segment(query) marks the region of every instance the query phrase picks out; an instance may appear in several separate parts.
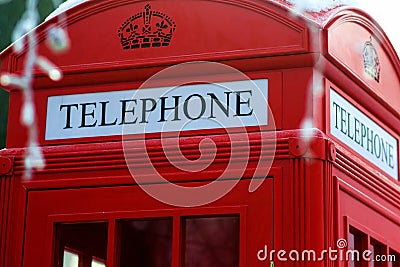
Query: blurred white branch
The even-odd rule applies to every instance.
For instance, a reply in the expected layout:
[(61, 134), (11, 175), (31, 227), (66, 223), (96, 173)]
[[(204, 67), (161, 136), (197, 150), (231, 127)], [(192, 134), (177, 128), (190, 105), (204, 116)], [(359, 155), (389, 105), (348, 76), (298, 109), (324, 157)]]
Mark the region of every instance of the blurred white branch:
[[(2, 74), (0, 77), (0, 83), (4, 86), (12, 86), (20, 88), (23, 93), (23, 103), (21, 115), (21, 123), (27, 128), (28, 132), (27, 148), (25, 154), (25, 178), (31, 178), (33, 169), (43, 169), (45, 165), (45, 160), (38, 144), (38, 131), (36, 122), (33, 89), (34, 67), (37, 66), (48, 75), (51, 80), (58, 81), (62, 79), (62, 71), (58, 68), (44, 56), (38, 54), (38, 42), (35, 27), (39, 24), (40, 16), (38, 10), (38, 0), (26, 0), (26, 9), (22, 17), (15, 27), (13, 34), (13, 48), (16, 53), (26, 52), (26, 54), (22, 76), (18, 76), (14, 74)], [(58, 53), (66, 50), (69, 46), (68, 36), (62, 26), (54, 25), (49, 28), (47, 36), (48, 40), (47, 43), (53, 51)], [(59, 21), (65, 20), (65, 14), (59, 14)], [(54, 7), (57, 7), (61, 2), (53, 0)], [(3, 4), (6, 0), (0, 0)]]

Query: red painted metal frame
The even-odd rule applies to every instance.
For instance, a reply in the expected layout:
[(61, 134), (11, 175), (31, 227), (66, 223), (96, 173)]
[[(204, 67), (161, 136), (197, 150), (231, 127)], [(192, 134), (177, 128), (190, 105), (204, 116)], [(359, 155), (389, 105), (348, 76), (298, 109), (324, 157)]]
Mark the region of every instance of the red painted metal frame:
[[(175, 47), (171, 45), (171, 50), (128, 54), (120, 51), (119, 43), (104, 42), (104, 33), (115, 33), (114, 26), (100, 28), (103, 34), (87, 31), (87, 27), (110, 21), (121, 23), (135, 10), (143, 10), (144, 1), (90, 1), (68, 12), (68, 27), (73, 38), (84, 40), (61, 57), (51, 55), (44, 42), (46, 28), (54, 19), (38, 27), (40, 51), (50, 57), (63, 70), (65, 78), (57, 85), (39, 71), (35, 72), (35, 93), (41, 145), (47, 162), (45, 170), (35, 173), (31, 180), (24, 179), (24, 150), (26, 134), (19, 120), (23, 94), (14, 88), (6, 88), (11, 91), (7, 150), (0, 151), (0, 266), (52, 266), (54, 254), (54, 224), (60, 222), (105, 221), (109, 222), (107, 267), (115, 266), (117, 219), (141, 216), (174, 216), (174, 267), (179, 266), (179, 219), (180, 214), (193, 215), (239, 213), (241, 218), (240, 266), (267, 266), (256, 258), (257, 252), (267, 244), (269, 248), (291, 250), (336, 248), (338, 238), (348, 238), (349, 225), (359, 228), (397, 252), (400, 251), (400, 238), (396, 233), (400, 231), (400, 183), (382, 173), (344, 144), (329, 135), (329, 87), (333, 88), (398, 139), (400, 135), (400, 115), (392, 104), (385, 101), (388, 96), (377, 92), (375, 87), (360, 78), (360, 73), (350, 68), (341, 60), (340, 50), (331, 50), (332, 27), (354, 22), (368, 32), (375, 33), (382, 42), (383, 64), (394, 69), (387, 79), (397, 84), (400, 74), (400, 65), (393, 49), (383, 32), (368, 15), (356, 9), (340, 8), (328, 12), (305, 14), (294, 17), (290, 5), (280, 0), (258, 1), (221, 0), (205, 1), (191, 0), (151, 1), (155, 8), (174, 15), (181, 22), (187, 14), (170, 3), (193, 8), (193, 12), (208, 14), (201, 36), (205, 40), (200, 43), (190, 27), (197, 20), (192, 20), (183, 26), (185, 34), (174, 36)], [(139, 189), (127, 168), (119, 136), (50, 141), (44, 141), (44, 133), (47, 96), (130, 89), (138, 88), (142, 82), (168, 66), (194, 60), (206, 60), (219, 62), (236, 68), (252, 78), (268, 78), (270, 83), (269, 98), (277, 129), (274, 133), (268, 128), (234, 133), (250, 141), (251, 150), (246, 169), (238, 186), (221, 200), (200, 208), (174, 208), (152, 199)], [(218, 160), (198, 177), (173, 169), (162, 154), (163, 148), (156, 133), (147, 142), (154, 150), (154, 162), (161, 174), (171, 181), (185, 185), (196, 185), (214, 180), (224, 169), (231, 156), (242, 157), (225, 151), (217, 155)], [(199, 155), (197, 144), (206, 137), (212, 139), (217, 146), (227, 148), (229, 137), (222, 131), (196, 131), (184, 134), (179, 137), (184, 146), (178, 148), (194, 157)], [(276, 151), (272, 169), (259, 177), (253, 177), (259, 160), (260, 140), (264, 138), (276, 141)], [(232, 29), (245, 31), (252, 36), (246, 43), (241, 36), (227, 44), (213, 40), (215, 26), (231, 26), (225, 32), (231, 33)], [(2, 62), (1, 71), (13, 72), (21, 70), (24, 54), (17, 55), (9, 48), (1, 54)], [(275, 266), (347, 266), (327, 259), (321, 262), (275, 262)], [(266, 27), (266, 34), (259, 34), (260, 27), (251, 27), (228, 15), (266, 23), (277, 27)], [(246, 188), (251, 178), (266, 179), (260, 192), (249, 193)], [(308, 131), (300, 130), (305, 118), (311, 119), (314, 129)], [(276, 43), (271, 36), (284, 36), (282, 43)], [(344, 27), (341, 34), (352, 37), (351, 31)], [(88, 52), (88, 42), (100, 45)], [(216, 13), (222, 13), (221, 24), (216, 23)], [(179, 76), (168, 81), (172, 83), (179, 81)], [(271, 153), (272, 146), (267, 145), (264, 149)], [(321, 95), (313, 94), (321, 86)], [(399, 88), (389, 88), (391, 95)], [(132, 200), (132, 191), (138, 198)], [(216, 80), (229, 80), (226, 76)], [(95, 58), (91, 52), (99, 54)], [(135, 155), (139, 159), (144, 155)]]
[[(134, 204), (129, 207), (128, 203), (134, 203), (134, 198), (142, 200), (144, 192), (140, 192), (139, 188), (134, 189), (138, 195), (122, 193), (125, 197), (127, 203), (115, 202), (111, 196), (113, 194), (120, 194), (120, 191), (132, 191), (133, 188), (112, 187), (112, 191), (102, 188), (103, 193), (98, 195), (98, 198), (109, 197), (110, 205), (111, 209), (98, 211), (98, 201), (95, 201), (94, 195), (89, 191), (96, 190), (101, 190), (101, 188), (84, 190), (78, 189), (63, 193), (63, 195), (69, 194), (71, 196), (63, 199), (69, 202), (72, 196), (81, 199), (85, 199), (81, 194), (86, 191), (90, 193), (92, 204), (81, 204), (81, 208), (75, 208), (74, 212), (66, 211), (60, 204), (48, 202), (48, 200), (54, 201), (54, 197), (49, 198), (45, 195), (51, 195), (53, 191), (31, 193), (43, 201), (41, 206), (42, 212), (33, 219), (32, 214), (28, 214), (27, 220), (31, 223), (27, 227), (27, 234), (25, 246), (31, 247), (31, 244), (37, 244), (35, 249), (25, 249), (24, 261), (27, 266), (41, 263), (45, 266), (51, 266), (54, 249), (52, 245), (54, 242), (54, 229), (55, 223), (81, 222), (98, 221), (104, 221), (109, 223), (109, 236), (108, 240), (112, 240), (111, 244), (109, 243), (108, 251), (107, 266), (115, 266), (115, 255), (116, 251), (114, 246), (116, 239), (115, 233), (113, 231), (117, 220), (132, 218), (157, 218), (174, 217), (174, 229), (178, 228), (178, 233), (174, 233), (173, 246), (174, 249), (173, 254), (173, 266), (179, 266), (176, 260), (180, 258), (179, 234), (180, 230), (179, 222), (181, 216), (205, 216), (235, 214), (239, 214), (241, 219), (240, 228), (240, 236), (241, 240), (240, 244), (240, 266), (244, 266), (250, 262), (255, 262), (255, 258), (251, 259), (252, 254), (247, 255), (247, 251), (254, 252), (254, 246), (261, 242), (253, 240), (255, 236), (254, 228), (256, 228), (258, 223), (264, 228), (257, 231), (262, 242), (270, 242), (272, 232), (272, 228), (267, 226), (272, 224), (272, 217), (267, 215), (260, 218), (260, 214), (254, 208), (254, 201), (259, 202), (265, 202), (266, 211), (272, 214), (271, 203), (265, 199), (265, 193), (271, 194), (272, 190), (271, 186), (266, 186), (267, 191), (262, 190), (257, 198), (254, 194), (239, 205), (238, 198), (233, 196), (228, 196), (215, 207), (205, 207), (193, 209), (173, 209), (166, 205), (158, 204), (154, 205), (154, 201), (146, 197), (150, 201), (145, 205), (141, 205), (138, 210)], [(247, 189), (248, 183), (244, 179), (241, 188)], [(232, 206), (225, 206), (228, 202), (237, 203)], [(61, 213), (60, 215), (51, 213), (56, 210)], [(39, 207), (30, 206), (30, 208), (35, 210)], [(260, 205), (260, 211), (265, 209)], [(68, 203), (64, 206), (68, 209)], [(53, 194), (58, 194), (55, 190)], [(80, 212), (85, 209), (85, 213)], [(39, 240), (43, 240), (40, 245)], [(249, 236), (248, 233), (254, 233)]]

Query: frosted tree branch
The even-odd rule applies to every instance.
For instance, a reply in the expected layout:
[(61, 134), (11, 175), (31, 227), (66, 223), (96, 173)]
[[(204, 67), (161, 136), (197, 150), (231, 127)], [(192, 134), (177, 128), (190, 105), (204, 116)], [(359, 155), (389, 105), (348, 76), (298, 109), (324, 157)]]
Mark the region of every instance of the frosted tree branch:
[(284, 0), (287, 2), (293, 5), (295, 8), (299, 13), (308, 12), (319, 12), (328, 10), (334, 8), (338, 6), (347, 5), (353, 5), (357, 4), (357, 0)]
[[(40, 18), (37, 6), (39, 0), (26, 0), (26, 9), (22, 17), (16, 26), (13, 33), (14, 49), (16, 53), (21, 53), (26, 47), (26, 54), (22, 76), (18, 76), (13, 74), (3, 74), (0, 78), (0, 83), (4, 86), (13, 86), (21, 89), (23, 93), (23, 103), (21, 115), (21, 122), (28, 130), (28, 137), (24, 163), (25, 165), (25, 178), (31, 178), (33, 169), (43, 169), (45, 165), (45, 160), (42, 152), (38, 144), (38, 130), (36, 122), (33, 89), (34, 67), (37, 66), (48, 75), (51, 80), (58, 81), (62, 78), (62, 72), (52, 63), (46, 58), (38, 54), (38, 42), (35, 27), (38, 25)], [(47, 36), (50, 48), (55, 52), (61, 52), (66, 50), (69, 46), (69, 42), (67, 34), (61, 26), (55, 25), (49, 29)], [(55, 7), (59, 6), (60, 1), (52, 0)], [(64, 19), (65, 14), (58, 15), (59, 21)], [(0, 0), (3, 4), (6, 0)]]
[[(314, 100), (323, 96), (324, 86), (322, 82), (325, 65), (317, 55), (315, 58), (315, 68), (313, 76), (309, 82), (307, 96), (305, 104), (306, 108), (305, 109), (304, 116), (300, 125), (302, 138), (304, 142), (309, 143), (313, 134), (314, 125), (313, 114), (313, 106)], [(292, 13), (295, 17), (301, 14), (305, 14), (309, 12), (324, 12), (339, 6), (350, 5), (358, 5), (358, 0), (284, 0), (292, 5), (296, 13)], [(314, 42), (313, 46), (318, 47), (318, 40), (319, 42), (318, 32), (309, 31), (312, 35), (312, 42)], [(313, 29), (311, 23), (309, 29)]]

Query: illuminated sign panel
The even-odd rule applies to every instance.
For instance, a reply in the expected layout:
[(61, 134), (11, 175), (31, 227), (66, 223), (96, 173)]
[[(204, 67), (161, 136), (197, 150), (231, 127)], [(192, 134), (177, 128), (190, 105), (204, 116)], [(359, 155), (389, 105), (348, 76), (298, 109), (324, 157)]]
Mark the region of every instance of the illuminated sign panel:
[(207, 84), (199, 84), (171, 87), (149, 88), (133, 90), (81, 94), (54, 96), (48, 97), (45, 140), (52, 140), (74, 138), (95, 137), (126, 134), (137, 134), (163, 132), (175, 132), (191, 130), (226, 128), (268, 125), (268, 79), (259, 79), (258, 80), (238, 81)]
[(361, 155), (366, 159), (387, 173), (394, 178), (398, 180), (398, 144), (397, 139), (390, 134), (336, 92), (331, 87), (330, 92), (330, 133), (334, 136)]

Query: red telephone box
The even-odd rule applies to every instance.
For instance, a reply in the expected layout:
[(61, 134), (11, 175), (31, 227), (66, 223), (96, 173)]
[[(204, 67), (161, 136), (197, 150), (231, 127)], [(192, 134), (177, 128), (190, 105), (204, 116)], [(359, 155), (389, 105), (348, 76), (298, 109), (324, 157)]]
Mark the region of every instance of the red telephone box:
[[(20, 121), (23, 96), (19, 89), (9, 85), (10, 105), (7, 149), (0, 151), (0, 266), (174, 266), (230, 266), (400, 266), (400, 232), (399, 138), (400, 132), (400, 67), (398, 57), (382, 29), (366, 14), (359, 9), (340, 7), (327, 11), (300, 14), (285, 1), (215, 0), (125, 1), (105, 0), (84, 2), (66, 11), (66, 16), (49, 20), (37, 27), (38, 51), (62, 70), (64, 78), (56, 83), (38, 68), (34, 72), (33, 94), (35, 103), (39, 142), (46, 161), (46, 167), (26, 179), (24, 163), (27, 130)], [(71, 44), (68, 51), (54, 55), (46, 41), (46, 31), (56, 25), (67, 29)], [(1, 53), (1, 73), (22, 74), (27, 50), (17, 53), (10, 47)]]

